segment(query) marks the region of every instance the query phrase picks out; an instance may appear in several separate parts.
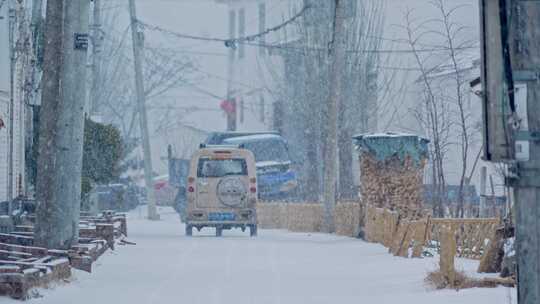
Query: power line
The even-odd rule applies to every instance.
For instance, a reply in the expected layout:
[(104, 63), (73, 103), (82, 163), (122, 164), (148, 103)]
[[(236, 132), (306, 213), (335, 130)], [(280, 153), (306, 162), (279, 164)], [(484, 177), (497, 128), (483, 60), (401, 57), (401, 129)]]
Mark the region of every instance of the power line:
[(299, 12), (286, 21), (280, 24), (273, 27), (267, 29), (259, 33), (242, 37), (232, 38), (228, 39), (209, 37), (205, 37), (179, 33), (156, 26), (145, 23), (140, 20), (136, 20), (141, 26), (141, 27), (149, 30), (161, 32), (168, 35), (174, 36), (178, 38), (187, 39), (206, 41), (213, 42), (219, 42), (224, 43), (226, 47), (229, 47), (235, 49), (237, 44), (245, 43), (250, 41), (254, 41), (272, 32), (278, 31), (283, 28), (292, 23), (302, 16), (310, 6), (304, 6)]
[[(445, 47), (441, 47), (439, 48), (430, 48), (415, 50), (403, 50), (381, 49), (376, 49), (354, 50), (347, 50), (347, 53), (377, 53), (400, 54), (409, 54), (417, 52), (417, 53), (436, 52), (443, 52), (451, 50)], [(299, 47), (270, 44), (258, 43), (254, 42), (244, 43), (250, 46), (259, 47), (289, 50), (306, 51), (322, 51), (326, 52), (328, 50), (325, 48), (311, 47), (305, 47), (299, 46)], [(459, 48), (454, 48), (454, 50), (478, 49), (478, 47), (461, 47)]]
[[(193, 35), (179, 33), (164, 29), (160, 27), (147, 24), (139, 21), (144, 28), (151, 30), (158, 31), (171, 36), (182, 39), (187, 39), (211, 42), (217, 42), (224, 43), (226, 47), (230, 47), (235, 48), (237, 44), (241, 44), (256, 47), (260, 47), (272, 49), (294, 50), (301, 51), (328, 51), (324, 48), (310, 47), (304, 47), (300, 46), (298, 47), (273, 44), (269, 44), (257, 42), (253, 42), (257, 38), (262, 36), (262, 33), (267, 33), (269, 30), (255, 35), (238, 38), (228, 39), (216, 38), (212, 38)], [(415, 50), (405, 50), (383, 49), (348, 50), (347, 53), (370, 53), (393, 54), (403, 54), (422, 53), (445, 52), (450, 50), (446, 47), (437, 47), (435, 48), (430, 48)], [(464, 47), (454, 48), (454, 50), (461, 50), (478, 49), (478, 47), (471, 46), (469, 47)], [(289, 21), (296, 17), (296, 16), (289, 20)], [(281, 25), (288, 23), (286, 22)]]

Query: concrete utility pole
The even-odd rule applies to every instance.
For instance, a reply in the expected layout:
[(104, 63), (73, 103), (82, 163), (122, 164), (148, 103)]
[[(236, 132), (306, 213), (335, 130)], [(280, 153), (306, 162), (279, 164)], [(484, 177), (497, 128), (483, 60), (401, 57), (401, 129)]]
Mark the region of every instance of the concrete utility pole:
[(37, 45), (37, 35), (38, 29), (40, 25), (42, 16), (42, 1), (44, 0), (32, 0), (32, 10), (31, 21), (32, 31), (34, 35), (34, 40), (33, 38), (35, 48)]
[[(233, 94), (233, 83), (235, 75), (235, 53), (236, 53), (234, 48), (228, 48), (228, 63), (227, 70), (228, 68), (227, 87), (227, 100), (232, 103), (234, 109), (234, 113), (227, 113), (227, 131), (235, 131), (237, 126), (236, 120), (237, 116), (237, 102)], [(229, 39), (234, 38), (236, 29), (236, 13), (233, 7), (229, 12)]]
[(42, 105), (40, 121), (40, 138), (38, 166), (37, 193), (38, 206), (35, 236), (37, 245), (52, 248), (66, 249), (78, 241), (78, 228), (80, 208), (82, 159), (84, 126), (84, 104), (86, 61), (86, 52), (88, 44), (88, 34), (89, 4), (88, 0), (48, 0), (45, 37), (45, 48)]
[(486, 194), (487, 180), (487, 167), (482, 165), (480, 173), (481, 177), (480, 188), (480, 196), (479, 217), (483, 218), (487, 217), (486, 210), (486, 198), (487, 192)]
[(525, 90), (524, 97), (518, 96), (523, 92), (515, 91), (517, 112), (518, 116), (521, 120), (519, 129), (515, 133), (516, 141), (528, 144), (521, 145), (522, 149), (528, 149), (528, 151), (520, 151), (516, 148), (516, 157), (519, 153), (526, 152), (523, 157), (517, 157), (516, 165), (517, 177), (511, 180), (511, 185), (514, 189), (515, 197), (517, 262), (518, 266), (518, 304), (535, 304), (540, 303), (540, 114), (540, 1), (530, 1), (512, 0), (510, 7), (510, 24), (508, 42), (510, 46), (513, 79), (515, 84), (526, 84), (519, 90)]
[(129, 4), (131, 23), (132, 39), (134, 58), (135, 78), (136, 94), (140, 125), (140, 129), (144, 156), (144, 174), (147, 193), (148, 209), (148, 219), (153, 220), (158, 220), (159, 216), (156, 209), (154, 187), (153, 182), (150, 144), (148, 127), (147, 122), (147, 115), (146, 108), (142, 67), (143, 49), (142, 33), (138, 32), (138, 22), (136, 12), (135, 0), (129, 0)]
[(327, 232), (334, 232), (334, 212), (336, 201), (336, 187), (338, 171), (338, 148), (337, 144), (338, 132), (338, 112), (340, 107), (342, 86), (341, 79), (342, 68), (345, 58), (346, 53), (345, 46), (344, 23), (345, 17), (345, 0), (335, 0), (335, 8), (332, 38), (328, 49), (329, 71), (329, 96), (326, 113), (327, 117), (326, 126), (326, 130), (324, 138), (324, 180), (323, 187), (324, 211), (324, 225), (323, 230)]
[(93, 20), (91, 28), (92, 32), (92, 51), (91, 74), (91, 82), (89, 98), (89, 103), (87, 106), (87, 112), (90, 116), (95, 113), (96, 109), (97, 102), (99, 97), (99, 77), (101, 72), (100, 69), (101, 43), (101, 0), (93, 0)]
[[(43, 0), (32, 0), (31, 26), (32, 33), (33, 61), (34, 59), (33, 66), (33, 82), (37, 81), (38, 77), (38, 60), (39, 40), (41, 28), (42, 24), (41, 25), (42, 19), (42, 12)], [(33, 83), (32, 89), (34, 90), (37, 84)], [(35, 100), (33, 104), (38, 104)], [(33, 94), (33, 98), (34, 98), (36, 94)]]
[[(14, 189), (14, 185), (13, 181), (14, 177), (14, 115), (16, 88), (15, 89), (16, 61), (16, 41), (15, 43), (16, 14), (15, 1), (8, 1), (9, 29), (10, 69), (10, 90), (9, 115), (8, 129), (9, 133), (8, 138), (9, 147), (8, 154), (8, 181), (7, 198), (10, 202), (14, 197), (13, 191)], [(11, 203), (9, 208), (11, 213)]]

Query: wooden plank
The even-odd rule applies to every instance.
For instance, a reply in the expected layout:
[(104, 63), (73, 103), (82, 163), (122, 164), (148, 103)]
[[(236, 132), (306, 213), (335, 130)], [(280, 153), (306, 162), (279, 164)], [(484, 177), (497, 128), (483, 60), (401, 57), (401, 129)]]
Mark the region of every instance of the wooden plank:
[(399, 222), (398, 226), (397, 231), (394, 235), (392, 246), (389, 250), (393, 255), (397, 255), (399, 252), (407, 233), (409, 222), (407, 221), (403, 221), (403, 220)]
[(6, 243), (19, 245), (28, 246), (32, 246), (34, 241), (33, 237), (10, 234), (0, 233), (0, 242), (2, 243)]
[(42, 256), (47, 255), (48, 251), (46, 248), (39, 247), (27, 246), (18, 245), (14, 244), (0, 243), (0, 250), (15, 251), (23, 252), (32, 254), (33, 255)]
[(414, 225), (412, 221), (405, 221), (404, 224), (406, 227), (405, 233), (402, 239), (398, 250), (396, 254), (396, 256), (404, 257), (408, 257), (408, 253), (413, 237), (414, 232), (413, 230)]
[(18, 259), (22, 259), (29, 258), (33, 257), (33, 255), (28, 253), (16, 251), (14, 251), (0, 250), (0, 257), (14, 257)]
[(412, 257), (417, 257), (415, 258), (421, 257), (427, 240), (428, 226), (428, 219), (423, 219), (425, 220), (417, 221), (415, 226), (414, 233), (413, 248)]
[(434, 225), (454, 224), (471, 223), (479, 223), (483, 224), (496, 223), (497, 225), (501, 221), (497, 218), (457, 218), (453, 219), (445, 218), (433, 218), (432, 221)]

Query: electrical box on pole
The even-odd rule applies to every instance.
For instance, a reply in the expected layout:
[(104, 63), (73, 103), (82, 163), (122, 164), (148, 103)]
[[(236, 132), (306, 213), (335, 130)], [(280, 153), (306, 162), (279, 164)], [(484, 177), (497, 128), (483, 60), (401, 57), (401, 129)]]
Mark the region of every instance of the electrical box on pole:
[(509, 67), (505, 63), (505, 57), (502, 36), (502, 26), (505, 21), (501, 19), (501, 15), (507, 15), (500, 11), (499, 0), (479, 0), (480, 4), (481, 40), (481, 78), (482, 86), (483, 118), (484, 159), (491, 161), (501, 162), (513, 159), (511, 143), (511, 132), (509, 123), (510, 113), (508, 91), (509, 87), (506, 77), (506, 71)]

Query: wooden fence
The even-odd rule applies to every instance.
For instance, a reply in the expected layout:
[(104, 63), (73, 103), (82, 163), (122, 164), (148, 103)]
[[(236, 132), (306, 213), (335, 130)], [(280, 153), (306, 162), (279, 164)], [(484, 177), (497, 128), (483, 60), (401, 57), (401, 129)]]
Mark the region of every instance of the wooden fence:
[[(260, 228), (269, 229), (285, 229), (295, 232), (320, 232), (323, 224), (323, 215), (324, 209), (322, 204), (312, 203), (296, 203), (274, 202), (265, 202), (257, 205), (257, 212), (258, 224)], [(335, 208), (335, 228), (336, 234), (346, 236), (357, 237), (360, 229), (361, 213), (359, 202), (339, 202)]]
[(366, 215), (364, 232), (366, 240), (381, 244), (388, 248), (390, 252), (397, 256), (410, 257), (420, 257), (426, 245), (434, 247), (439, 250), (443, 232), (449, 230), (456, 240), (456, 256), (463, 257), (474, 259), (480, 259), (489, 246), (491, 240), (494, 238), (496, 230), (500, 223), (499, 219), (494, 218), (482, 219), (445, 219), (425, 217), (417, 220), (399, 219), (399, 213), (385, 209), (368, 206), (366, 209)]
[[(392, 254), (403, 257), (421, 257), (426, 246), (431, 247), (439, 251), (443, 229), (449, 229), (456, 239), (456, 256), (474, 259), (480, 259), (489, 246), (495, 235), (496, 230), (500, 223), (497, 218), (479, 219), (442, 219), (425, 216), (414, 219), (402, 219), (397, 212), (371, 206), (364, 207), (358, 202), (341, 202), (335, 206), (335, 226), (336, 234), (345, 236), (358, 237), (362, 225), (364, 238), (370, 242), (379, 243), (387, 247)], [(324, 210), (322, 204), (308, 203), (293, 203), (273, 202), (273, 203), (260, 203), (257, 208), (258, 221), (260, 228), (275, 229), (287, 229), (294, 232), (321, 232)]]
[(450, 230), (456, 237), (456, 256), (461, 257), (476, 259), (480, 259), (486, 250), (489, 242), (493, 240), (496, 230), (501, 224), (499, 218), (484, 218), (462, 219), (443, 219), (433, 218), (431, 220), (430, 235), (428, 239), (433, 243), (439, 244), (441, 239), (442, 230), (446, 228)]

